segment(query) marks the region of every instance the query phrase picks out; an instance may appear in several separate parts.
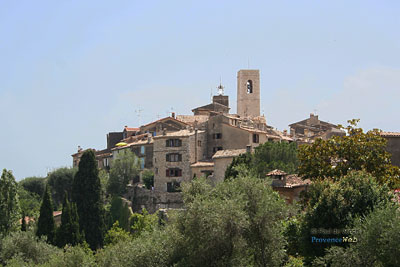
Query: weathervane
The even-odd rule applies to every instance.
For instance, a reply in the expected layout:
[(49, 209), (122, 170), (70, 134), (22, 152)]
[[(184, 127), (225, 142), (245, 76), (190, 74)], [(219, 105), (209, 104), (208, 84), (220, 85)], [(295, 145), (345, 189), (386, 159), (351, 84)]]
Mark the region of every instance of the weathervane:
[(223, 95), (224, 93), (224, 88), (225, 88), (222, 84), (222, 79), (220, 75), (220, 82), (219, 86), (217, 86), (218, 91), (218, 95)]

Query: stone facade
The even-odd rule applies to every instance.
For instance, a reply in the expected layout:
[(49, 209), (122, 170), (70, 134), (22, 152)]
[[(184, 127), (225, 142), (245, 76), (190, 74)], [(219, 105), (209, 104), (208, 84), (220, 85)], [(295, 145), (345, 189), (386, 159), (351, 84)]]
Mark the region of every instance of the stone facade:
[(167, 133), (154, 137), (154, 179), (155, 183), (154, 186), (156, 191), (166, 191), (171, 192), (177, 189), (182, 181), (190, 181), (192, 176), (191, 171), (191, 165), (204, 157), (205, 133), (206, 132), (197, 130), (182, 130), (175, 132)]
[[(316, 138), (329, 138), (333, 135), (344, 134), (336, 125), (320, 121), (316, 115), (312, 114), (310, 118), (290, 125), (292, 134), (288, 136), (287, 132), (281, 132), (268, 125), (264, 116), (260, 116), (260, 75), (259, 70), (240, 70), (237, 75), (237, 114), (230, 114), (229, 97), (223, 94), (223, 85), (218, 86), (219, 91), (218, 95), (213, 96), (212, 103), (192, 109), (193, 115), (177, 115), (173, 112), (170, 116), (149, 123), (136, 128), (125, 126), (122, 132), (108, 133), (107, 138), (107, 149), (95, 152), (100, 167), (107, 169), (112, 165), (112, 159), (116, 157), (121, 150), (129, 149), (137, 155), (141, 163), (140, 167), (153, 170), (154, 174), (154, 190), (139, 189), (141, 183), (135, 184), (137, 189), (130, 189), (134, 210), (140, 210), (143, 205), (151, 211), (160, 208), (175, 208), (182, 204), (179, 193), (173, 193), (180, 190), (180, 183), (191, 180), (195, 177), (206, 176), (215, 183), (223, 181), (227, 166), (232, 162), (233, 158), (247, 151), (251, 151), (259, 145), (268, 141), (310, 143)], [(82, 151), (72, 155), (74, 167), (78, 165)]]
[(400, 167), (400, 133), (398, 132), (383, 132), (382, 131), (381, 136), (385, 138), (387, 141), (386, 151), (390, 153), (391, 155), (391, 163), (396, 166)]
[(259, 70), (240, 70), (237, 75), (237, 113), (239, 116), (244, 118), (249, 117), (251, 118), (260, 116), (260, 75)]

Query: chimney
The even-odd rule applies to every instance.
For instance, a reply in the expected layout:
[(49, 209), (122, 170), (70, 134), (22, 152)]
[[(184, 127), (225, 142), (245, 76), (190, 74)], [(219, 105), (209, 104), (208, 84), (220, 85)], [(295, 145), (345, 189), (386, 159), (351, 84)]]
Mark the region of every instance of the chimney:
[(175, 112), (172, 112), (171, 115), (171, 117), (175, 119)]
[(81, 146), (78, 145), (78, 152), (81, 152), (82, 150)]
[(283, 132), (284, 136), (287, 136), (287, 130), (284, 130)]

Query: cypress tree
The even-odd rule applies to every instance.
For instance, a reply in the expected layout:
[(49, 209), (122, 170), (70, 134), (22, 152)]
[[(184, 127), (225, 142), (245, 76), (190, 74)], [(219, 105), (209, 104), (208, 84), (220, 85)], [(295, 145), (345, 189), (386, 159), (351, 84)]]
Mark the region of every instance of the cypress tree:
[(104, 235), (104, 207), (101, 196), (101, 186), (98, 174), (98, 170), (94, 152), (91, 150), (83, 152), (79, 165), (79, 169), (74, 178), (72, 193), (72, 198), (76, 205), (79, 218), (79, 226), (81, 231), (84, 232), (85, 238), (87, 242), (93, 250), (102, 247)]
[(40, 215), (38, 221), (38, 228), (36, 234), (39, 237), (43, 236), (47, 236), (47, 240), (49, 244), (54, 242), (55, 234), (55, 224), (53, 216), (53, 206), (49, 186), (46, 186), (46, 187), (45, 191), (43, 195), (42, 202), (40, 210)]
[(65, 192), (61, 220), (61, 224), (57, 232), (56, 242), (59, 247), (63, 247), (67, 244), (70, 244), (74, 246), (81, 242), (82, 238), (81, 234), (79, 230), (79, 221), (77, 213), (76, 204), (68, 202), (68, 197), (67, 192)]
[(0, 236), (5, 235), (10, 232), (18, 230), (19, 226), (19, 219), (21, 212), (19, 202), (17, 184), (13, 175), (11, 171), (8, 171), (4, 168), (0, 180)]

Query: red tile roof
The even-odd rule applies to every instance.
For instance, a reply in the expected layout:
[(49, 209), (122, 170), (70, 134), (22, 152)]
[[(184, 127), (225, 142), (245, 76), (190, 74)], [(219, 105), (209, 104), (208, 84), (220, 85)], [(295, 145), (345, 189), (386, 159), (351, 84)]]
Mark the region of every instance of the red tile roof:
[(134, 128), (125, 126), (124, 129), (124, 130), (129, 131), (138, 131), (141, 129), (139, 128)]

